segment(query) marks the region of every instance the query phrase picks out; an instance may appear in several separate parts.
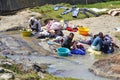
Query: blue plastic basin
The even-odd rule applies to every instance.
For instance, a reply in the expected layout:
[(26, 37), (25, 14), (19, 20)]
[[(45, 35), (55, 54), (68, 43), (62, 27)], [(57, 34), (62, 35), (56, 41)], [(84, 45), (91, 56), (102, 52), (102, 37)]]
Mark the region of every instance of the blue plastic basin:
[(62, 48), (57, 48), (57, 52), (59, 56), (68, 56), (70, 52), (71, 51), (67, 48), (60, 47)]

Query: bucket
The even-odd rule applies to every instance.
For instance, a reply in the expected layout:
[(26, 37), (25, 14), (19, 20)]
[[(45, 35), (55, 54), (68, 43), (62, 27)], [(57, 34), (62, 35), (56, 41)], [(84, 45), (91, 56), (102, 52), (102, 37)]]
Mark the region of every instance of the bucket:
[(89, 28), (85, 27), (78, 27), (78, 32), (80, 35), (87, 36), (89, 33)]
[(67, 48), (60, 47), (62, 48), (57, 48), (57, 52), (59, 56), (68, 56), (70, 52), (71, 51)]
[(22, 36), (26, 37), (30, 37), (31, 35), (31, 31), (21, 31)]

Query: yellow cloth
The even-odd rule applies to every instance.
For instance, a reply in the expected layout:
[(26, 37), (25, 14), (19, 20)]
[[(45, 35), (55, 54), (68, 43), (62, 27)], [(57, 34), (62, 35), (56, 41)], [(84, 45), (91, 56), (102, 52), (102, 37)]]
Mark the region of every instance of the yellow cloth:
[(91, 48), (90, 47), (87, 51), (91, 54), (100, 55), (103, 53), (100, 51), (96, 51)]

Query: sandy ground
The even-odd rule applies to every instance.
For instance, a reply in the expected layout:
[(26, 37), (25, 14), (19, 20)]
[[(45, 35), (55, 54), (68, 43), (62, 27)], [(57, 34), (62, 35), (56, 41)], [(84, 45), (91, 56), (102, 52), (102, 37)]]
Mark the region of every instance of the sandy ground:
[[(118, 44), (120, 45), (120, 44), (116, 38), (114, 36), (115, 31), (116, 32), (114, 28), (119, 27), (120, 27), (120, 16), (113, 16), (115, 17), (108, 15), (101, 15), (103, 16), (88, 18), (82, 19), (71, 21), (69, 22), (70, 26), (71, 24), (74, 25), (86, 26), (89, 27), (90, 31), (90, 33), (95, 34), (99, 32), (102, 32), (106, 34), (111, 34), (109, 35), (113, 36), (113, 40), (114, 38), (116, 42), (117, 41)], [(36, 16), (42, 16), (38, 13), (29, 11), (30, 10), (24, 10), (22, 11), (21, 11), (17, 13), (14, 15), (4, 16), (0, 16), (0, 31), (1, 31), (14, 27), (24, 26), (28, 26), (28, 23), (27, 22), (30, 16), (34, 16), (38, 17)], [(75, 33), (75, 36), (80, 39), (80, 38), (84, 38), (78, 34), (79, 33)], [(64, 31), (64, 33), (66, 36), (69, 32), (68, 31)], [(85, 38), (87, 37), (83, 37)]]
[(29, 19), (31, 16), (35, 16), (36, 17), (41, 16), (41, 14), (34, 12), (32, 12), (28, 10), (23, 10), (25, 11), (21, 11), (15, 14), (15, 15), (1, 16), (0, 17), (0, 31), (3, 31), (10, 28), (22, 26), (20, 27), (24, 26), (22, 27), (27, 27), (28, 25), (28, 23), (27, 23)]

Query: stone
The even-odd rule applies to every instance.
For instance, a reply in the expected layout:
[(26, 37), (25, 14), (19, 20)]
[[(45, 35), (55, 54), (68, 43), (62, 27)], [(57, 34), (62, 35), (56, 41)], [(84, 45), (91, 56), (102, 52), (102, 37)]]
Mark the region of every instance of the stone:
[(2, 62), (2, 65), (12, 66), (13, 64), (9, 62)]
[(4, 73), (4, 70), (1, 66), (0, 69), (0, 73)]
[(37, 72), (47, 73), (46, 72), (47, 67), (48, 68), (47, 64), (45, 64), (41, 63), (43, 64), (38, 65), (40, 64), (33, 64), (33, 70), (35, 70)]
[(3, 80), (1, 79), (6, 80), (10, 80), (10, 79), (14, 80), (14, 74), (10, 73), (5, 73), (0, 76), (0, 80)]
[(91, 72), (92, 72), (97, 75), (110, 78), (114, 78), (118, 80), (120, 80), (120, 54), (116, 54), (107, 58), (96, 61), (89, 70)]
[(45, 74), (41, 73), (43, 72), (39, 72), (37, 73), (40, 78), (45, 78)]

